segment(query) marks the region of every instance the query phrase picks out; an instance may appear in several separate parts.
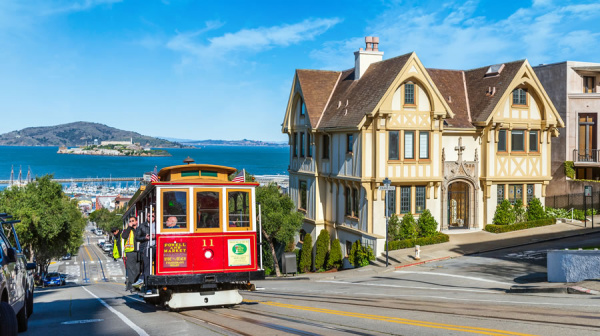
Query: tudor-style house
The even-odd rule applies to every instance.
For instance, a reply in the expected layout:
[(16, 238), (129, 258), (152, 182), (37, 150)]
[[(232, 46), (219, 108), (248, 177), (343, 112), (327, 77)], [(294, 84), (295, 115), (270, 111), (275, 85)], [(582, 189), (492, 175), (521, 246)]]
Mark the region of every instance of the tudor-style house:
[(342, 71), (297, 70), (294, 77), (282, 129), (290, 138), (289, 193), (299, 209), (305, 213), (303, 231), (316, 237), (321, 229), (327, 229), (334, 238), (338, 238), (347, 254), (350, 245), (357, 240), (373, 248), (376, 254), (382, 253), (386, 235), (385, 206), (385, 192), (378, 190), (386, 177), (396, 189), (387, 193), (389, 211), (400, 216), (411, 212), (416, 218), (427, 208), (444, 230), (459, 228), (479, 230), (492, 221), (497, 204), (506, 198), (513, 202), (522, 198), (524, 205), (533, 197), (544, 199), (546, 187), (551, 179), (551, 137), (556, 137), (563, 122), (528, 62), (524, 60), (467, 70), (426, 69), (414, 52), (383, 61), (383, 53), (378, 50), (378, 37), (366, 37), (366, 48), (355, 52), (355, 68)]

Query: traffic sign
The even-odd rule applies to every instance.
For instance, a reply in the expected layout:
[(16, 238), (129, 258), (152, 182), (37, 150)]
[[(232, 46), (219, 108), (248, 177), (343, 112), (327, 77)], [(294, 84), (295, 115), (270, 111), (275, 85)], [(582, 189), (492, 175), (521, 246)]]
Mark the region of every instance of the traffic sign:
[(394, 186), (379, 186), (378, 189), (379, 190), (389, 191), (393, 191), (397, 188)]

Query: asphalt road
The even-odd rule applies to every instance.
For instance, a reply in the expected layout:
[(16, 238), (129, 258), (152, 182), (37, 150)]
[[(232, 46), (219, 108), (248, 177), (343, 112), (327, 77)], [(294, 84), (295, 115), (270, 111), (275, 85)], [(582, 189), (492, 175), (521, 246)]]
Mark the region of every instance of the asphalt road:
[[(255, 292), (242, 292), (244, 303), (230, 309), (191, 309), (176, 313), (146, 304), (136, 296), (124, 291), (122, 263), (116, 263), (98, 250), (91, 236), (89, 245), (84, 245), (73, 261), (61, 261), (51, 266), (60, 271), (69, 273), (68, 286), (40, 289), (35, 292), (34, 314), (30, 317), (30, 330), (23, 335), (260, 335), (469, 335), (477, 334), (496, 335), (600, 335), (600, 298), (596, 296), (557, 294), (506, 294), (507, 288), (524, 281), (540, 281), (545, 273), (545, 251), (553, 246), (572, 247), (586, 242), (580, 238), (552, 242), (464, 257), (396, 270), (392, 269), (374, 276), (362, 276), (360, 271), (340, 280), (332, 277), (315, 280), (270, 280), (255, 282), (260, 289)], [(598, 236), (588, 238), (590, 243), (598, 240)]]

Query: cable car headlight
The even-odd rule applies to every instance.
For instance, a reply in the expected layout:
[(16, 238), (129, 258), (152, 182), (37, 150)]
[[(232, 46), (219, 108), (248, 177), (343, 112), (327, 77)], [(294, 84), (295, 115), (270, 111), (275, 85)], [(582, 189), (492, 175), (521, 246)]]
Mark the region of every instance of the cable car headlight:
[(206, 251), (205, 249), (204, 255), (206, 259), (212, 259), (213, 255), (214, 254), (212, 250), (208, 249)]

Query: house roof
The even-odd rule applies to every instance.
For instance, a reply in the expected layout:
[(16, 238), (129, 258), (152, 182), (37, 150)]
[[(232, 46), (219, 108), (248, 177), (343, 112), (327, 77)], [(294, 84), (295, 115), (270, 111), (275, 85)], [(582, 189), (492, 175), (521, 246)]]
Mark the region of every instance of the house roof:
[(466, 91), (465, 90), (466, 86), (464, 80), (464, 71), (456, 70), (427, 69), (427, 71), (454, 114), (454, 117), (445, 119), (445, 120), (449, 127), (462, 128), (472, 128), (471, 119)]
[(354, 69), (344, 70), (338, 81), (331, 99), (318, 126), (320, 128), (332, 128), (355, 127), (362, 121), (365, 115), (373, 111), (408, 60), (412, 53), (371, 64), (359, 80), (354, 80)]
[(337, 71), (304, 70), (303, 70), (297, 70), (297, 78), (300, 84), (302, 93), (305, 101), (307, 113), (311, 124), (315, 127), (322, 114), (331, 93), (334, 88), (339, 76), (341, 72)]

